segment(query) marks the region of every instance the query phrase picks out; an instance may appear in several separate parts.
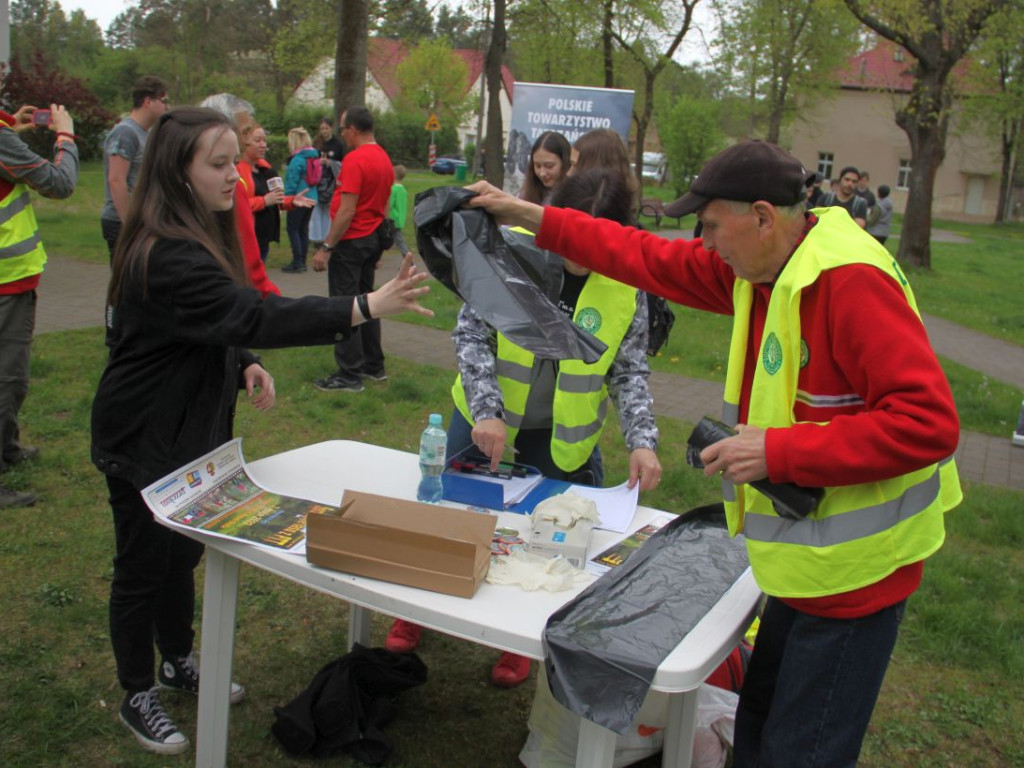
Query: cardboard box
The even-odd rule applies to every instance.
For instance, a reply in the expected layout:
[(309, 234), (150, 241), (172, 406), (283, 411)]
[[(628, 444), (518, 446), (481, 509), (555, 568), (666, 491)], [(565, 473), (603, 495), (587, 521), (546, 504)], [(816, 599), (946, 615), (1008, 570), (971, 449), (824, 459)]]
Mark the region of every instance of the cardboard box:
[(435, 505), (346, 490), (338, 512), (307, 515), (307, 559), (310, 563), (345, 572), (467, 598), (472, 597), (486, 575), (490, 560), (490, 547), (498, 517)]
[(540, 556), (553, 558), (560, 554), (576, 568), (582, 570), (586, 563), (588, 547), (593, 524), (590, 520), (578, 520), (569, 527), (558, 525), (554, 519), (536, 513), (533, 517), (533, 526), (528, 548), (529, 552)]

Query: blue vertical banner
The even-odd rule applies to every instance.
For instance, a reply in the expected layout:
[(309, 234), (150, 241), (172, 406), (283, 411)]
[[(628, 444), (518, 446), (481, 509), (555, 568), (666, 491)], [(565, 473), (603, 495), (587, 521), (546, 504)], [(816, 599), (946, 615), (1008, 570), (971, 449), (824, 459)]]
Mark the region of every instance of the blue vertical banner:
[(563, 134), (571, 144), (592, 129), (605, 128), (617, 131), (628, 144), (634, 94), (632, 90), (607, 89), (578, 86), (515, 82), (513, 91), (514, 95), (505, 163), (504, 189), (511, 194), (517, 194), (523, 183), (530, 161), (530, 153), (535, 140), (545, 131), (554, 131)]

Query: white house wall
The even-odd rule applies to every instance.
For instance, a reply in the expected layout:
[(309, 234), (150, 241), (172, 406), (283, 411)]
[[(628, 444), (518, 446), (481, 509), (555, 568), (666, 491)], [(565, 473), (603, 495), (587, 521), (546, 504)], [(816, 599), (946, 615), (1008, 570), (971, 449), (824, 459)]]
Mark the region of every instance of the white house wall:
[[(288, 102), (288, 106), (302, 105), (323, 108), (327, 114), (333, 107), (333, 98), (326, 93), (327, 82), (334, 77), (335, 60), (329, 57), (322, 60), (309, 76), (296, 88)], [(365, 95), (366, 106), (380, 113), (394, 111), (394, 105), (374, 79), (372, 72), (368, 71)], [(475, 108), (472, 115), (456, 128), (460, 147), (465, 147), (467, 136), (477, 136), (477, 114)], [(503, 146), (507, 140), (512, 106), (506, 90), (502, 88), (500, 97), (503, 131)], [(470, 89), (475, 105), (479, 104), (484, 78), (482, 74)], [(485, 132), (488, 106), (485, 100), (484, 107), (483, 127)]]
[[(870, 172), (872, 189), (883, 183), (891, 188), (894, 210), (903, 213), (909, 190), (897, 188), (897, 177), (901, 159), (910, 159), (909, 140), (895, 122), (895, 113), (900, 95), (877, 91), (842, 89), (838, 95), (806, 110), (791, 128), (791, 151), (810, 170), (816, 170), (820, 151), (834, 154), (833, 179), (843, 167), (851, 165)], [(946, 158), (937, 173), (934, 190), (933, 215), (945, 218), (992, 220), (997, 206), (1000, 166), (997, 142), (977, 127), (962, 124), (954, 113), (946, 145)], [(979, 212), (973, 215), (965, 211), (971, 178), (984, 180)]]

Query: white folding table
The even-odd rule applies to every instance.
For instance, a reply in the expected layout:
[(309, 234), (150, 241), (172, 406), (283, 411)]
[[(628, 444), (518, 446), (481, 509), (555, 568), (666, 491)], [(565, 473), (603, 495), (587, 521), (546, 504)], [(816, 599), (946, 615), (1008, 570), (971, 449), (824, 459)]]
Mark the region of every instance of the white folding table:
[[(196, 767), (217, 768), (226, 765), (230, 684), (232, 667), (239, 563), (244, 562), (351, 603), (349, 642), (369, 645), (370, 611), (380, 612), (464, 639), (539, 660), (543, 658), (541, 638), (548, 617), (582, 590), (526, 592), (516, 587), (483, 584), (472, 599), (445, 595), (312, 566), (299, 556), (175, 527), (207, 545), (201, 644), (201, 679), (196, 746)], [(262, 459), (248, 466), (256, 482), (275, 492), (337, 505), (344, 488), (414, 500), (419, 474), (417, 455), (352, 441), (326, 441)], [(696, 688), (731, 651), (753, 619), (760, 595), (749, 568), (660, 665), (651, 688), (671, 694), (662, 766), (690, 766), (696, 713)], [(576, 766), (588, 768), (611, 768), (616, 734), (584, 719), (580, 732)], [(591, 556), (616, 540), (617, 534), (594, 530)], [(522, 529), (524, 517), (502, 512), (498, 525)], [(657, 514), (655, 510), (639, 507), (632, 529), (642, 526)]]

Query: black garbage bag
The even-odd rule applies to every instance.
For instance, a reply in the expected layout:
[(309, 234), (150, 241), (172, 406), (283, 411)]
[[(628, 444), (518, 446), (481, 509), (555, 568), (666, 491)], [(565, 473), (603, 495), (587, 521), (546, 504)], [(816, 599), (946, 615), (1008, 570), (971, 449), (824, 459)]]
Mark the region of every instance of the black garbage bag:
[(559, 703), (578, 715), (620, 734), (625, 732), (635, 720), (659, 665), (749, 566), (744, 537), (729, 538), (722, 504), (717, 504), (688, 511), (656, 533), (622, 565), (606, 573), (572, 601), (549, 618), (543, 637), (546, 670), (552, 694)]
[(431, 275), (459, 296), (489, 324), (512, 341), (544, 360), (580, 359), (588, 363), (596, 362), (607, 349), (605, 344), (573, 323), (554, 303), (561, 289), (562, 261), (557, 255), (537, 247), (532, 236), (499, 227), (485, 210), (460, 207), (475, 194), (460, 187), (437, 187), (417, 194), (414, 210), (418, 249)]
[(314, 677), (310, 685), (285, 707), (274, 707), (276, 718), (270, 730), (290, 756), (330, 757), (343, 752), (368, 765), (382, 765), (392, 752), (392, 742), (382, 729), (397, 712), (395, 700), (399, 693), (426, 682), (427, 670), (422, 661), (413, 653), (394, 653), (381, 648), (368, 649), (356, 643), (351, 652), (325, 665)]

